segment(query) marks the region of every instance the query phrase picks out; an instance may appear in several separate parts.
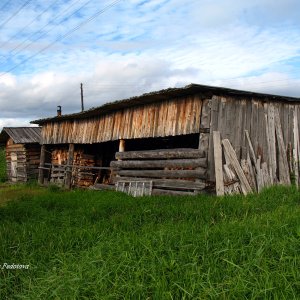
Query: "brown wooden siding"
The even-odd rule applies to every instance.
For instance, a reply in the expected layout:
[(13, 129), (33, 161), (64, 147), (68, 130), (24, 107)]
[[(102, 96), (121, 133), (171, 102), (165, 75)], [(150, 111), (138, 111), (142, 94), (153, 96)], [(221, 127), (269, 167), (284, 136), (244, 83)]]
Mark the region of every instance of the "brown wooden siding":
[(68, 120), (57, 122), (51, 122), (44, 125), (42, 129), (42, 144), (48, 144), (78, 143), (83, 144), (96, 143), (121, 139), (129, 139), (155, 137), (159, 137), (198, 133), (200, 126), (200, 118), (202, 101), (197, 95), (185, 98), (169, 100), (163, 102), (125, 109), (108, 114), (86, 119), (72, 120)]

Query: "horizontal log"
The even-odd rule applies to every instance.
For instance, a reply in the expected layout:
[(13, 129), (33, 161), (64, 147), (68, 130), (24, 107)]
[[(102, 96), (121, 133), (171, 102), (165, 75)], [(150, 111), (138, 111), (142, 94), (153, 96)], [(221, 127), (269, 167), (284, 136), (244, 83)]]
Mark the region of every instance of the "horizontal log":
[(115, 190), (115, 186), (114, 185), (102, 184), (96, 184), (92, 186), (91, 185), (90, 189), (97, 190)]
[(134, 160), (114, 161), (111, 162), (110, 166), (114, 168), (121, 168), (125, 169), (138, 168), (142, 169), (149, 168), (166, 168), (164, 167), (173, 168), (187, 168), (206, 167), (207, 163), (206, 158), (200, 158), (196, 159), (188, 159), (166, 160), (146, 160), (138, 161)]
[[(199, 190), (203, 190), (206, 186), (205, 182), (203, 181), (198, 181), (197, 179), (197, 182), (189, 180), (171, 179), (153, 179), (152, 182), (153, 187), (168, 188), (173, 188), (187, 190), (185, 189)], [(125, 181), (148, 181), (151, 179), (147, 178), (126, 177), (114, 177), (112, 182)]]
[(178, 191), (171, 190), (159, 189), (154, 188), (156, 189), (152, 189), (152, 195), (167, 195), (184, 196), (194, 196), (196, 195), (192, 192)]
[(117, 152), (115, 156), (116, 156), (116, 159), (124, 160), (131, 159), (153, 159), (182, 158), (198, 158), (205, 157), (205, 152), (198, 149), (186, 148), (181, 148), (179, 149), (163, 149), (157, 150), (139, 151)]
[(161, 171), (153, 170), (119, 170), (115, 173), (120, 176), (137, 177), (141, 177), (160, 178), (164, 178), (162, 177), (171, 178), (196, 178), (205, 179), (206, 177), (206, 169), (202, 168), (200, 168), (196, 170), (159, 170)]

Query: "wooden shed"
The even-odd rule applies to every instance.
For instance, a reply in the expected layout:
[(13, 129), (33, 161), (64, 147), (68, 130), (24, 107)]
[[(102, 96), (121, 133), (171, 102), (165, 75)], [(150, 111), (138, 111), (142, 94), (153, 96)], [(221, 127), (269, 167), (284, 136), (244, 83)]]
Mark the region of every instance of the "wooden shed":
[[(154, 194), (194, 194), (204, 190), (214, 190), (216, 181), (215, 162), (214, 131), (220, 132), (221, 142), (226, 139), (231, 144), (226, 148), (234, 151), (234, 157), (240, 166), (245, 163), (244, 170), (254, 168), (254, 175), (247, 181), (256, 181), (260, 173), (270, 176), (264, 181), (290, 183), (290, 173), (296, 172), (294, 161), (298, 159), (298, 124), (300, 98), (273, 95), (194, 84), (181, 88), (173, 88), (145, 94), (127, 99), (110, 103), (82, 112), (33, 121), (42, 126), (42, 153), (46, 149), (52, 153), (50, 161), (42, 160), (42, 168), (45, 162), (52, 166), (51, 174), (42, 171), (41, 180), (47, 177), (54, 181), (58, 178), (70, 185), (88, 186), (97, 183), (117, 184), (119, 190), (132, 190), (140, 184), (145, 191), (145, 186), (150, 186)], [(232, 155), (221, 151), (221, 169), (229, 167), (229, 173), (224, 173), (225, 186), (233, 185), (240, 181), (239, 172), (235, 170)], [(252, 188), (258, 190), (258, 182)], [(241, 184), (240, 191), (245, 190)], [(64, 169), (58, 167), (64, 165)]]
[(38, 175), (38, 169), (40, 162), (40, 151), (41, 127), (4, 127), (0, 135), (0, 144), (4, 144), (6, 151), (7, 173), (8, 180), (12, 182), (26, 182), (31, 179), (37, 179)]

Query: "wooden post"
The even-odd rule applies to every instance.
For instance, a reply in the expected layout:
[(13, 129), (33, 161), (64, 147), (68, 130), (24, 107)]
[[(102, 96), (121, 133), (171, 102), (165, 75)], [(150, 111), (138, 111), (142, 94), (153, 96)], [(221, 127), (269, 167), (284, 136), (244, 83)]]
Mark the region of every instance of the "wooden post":
[(69, 148), (68, 155), (67, 165), (68, 165), (66, 169), (65, 186), (68, 189), (72, 188), (71, 187), (72, 173), (72, 169), (74, 154), (74, 144), (69, 144)]
[(223, 173), (222, 154), (222, 149), (221, 145), (220, 132), (218, 131), (213, 131), (213, 135), (214, 153), (215, 170), (216, 180), (216, 192), (217, 196), (223, 196), (224, 194), (224, 184)]
[(38, 179), (38, 183), (42, 185), (44, 182), (44, 169), (41, 168), (44, 168), (45, 164), (45, 145), (43, 145), (41, 146), (40, 161), (40, 166)]
[(119, 152), (125, 152), (125, 140), (124, 139), (120, 139), (119, 144)]

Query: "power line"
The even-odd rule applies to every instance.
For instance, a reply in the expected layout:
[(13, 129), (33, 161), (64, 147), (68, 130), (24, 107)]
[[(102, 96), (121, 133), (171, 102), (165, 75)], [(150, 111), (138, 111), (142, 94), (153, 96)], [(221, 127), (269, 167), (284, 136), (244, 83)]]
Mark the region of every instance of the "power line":
[(4, 26), (12, 19), (24, 8), (33, 0), (28, 0), (18, 9), (5, 21), (1, 24), (0, 25), (0, 29), (4, 28), (2, 27)]
[(1, 48), (11, 41), (11, 40), (15, 38), (32, 24), (33, 24), (33, 22), (39, 18), (48, 11), (51, 7), (55, 5), (59, 0), (55, 0), (53, 3), (44, 10), (38, 15), (30, 22), (26, 25), (19, 31), (8, 40), (4, 42), (0, 45), (0, 49)]
[(56, 43), (61, 40), (70, 35), (88, 23), (114, 6), (118, 3), (122, 1), (123, 0), (116, 0), (114, 1), (102, 9), (98, 11), (93, 15), (89, 18), (78, 25), (72, 29), (62, 36), (58, 38), (51, 43), (44, 47), (36, 53), (30, 56), (22, 61), (16, 65), (5, 71), (0, 74), (0, 77), (3, 77), (5, 74), (10, 72), (14, 70), (19, 66), (25, 63), (31, 59), (38, 55), (44, 51), (48, 49)]
[[(19, 49), (25, 42), (30, 40), (30, 38), (35, 36), (36, 34), (40, 32), (44, 29), (48, 27), (54, 21), (60, 17), (66, 12), (70, 10), (70, 8), (74, 6), (76, 4), (82, 0), (78, 0), (74, 2), (64, 10), (55, 17), (45, 25), (37, 31), (32, 34), (9, 52), (11, 53), (15, 50)], [(19, 51), (12, 56), (11, 58), (15, 57), (21, 50), (24, 50), (26, 49), (36, 41), (40, 39), (43, 36), (50, 31), (50, 30), (45, 33), (42, 33), (38, 38), (34, 40), (24, 47)], [(59, 24), (60, 24), (64, 21), (62, 20)], [(56, 25), (52, 25), (53, 28)], [(5, 57), (4, 55), (3, 57)]]

